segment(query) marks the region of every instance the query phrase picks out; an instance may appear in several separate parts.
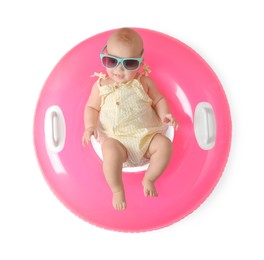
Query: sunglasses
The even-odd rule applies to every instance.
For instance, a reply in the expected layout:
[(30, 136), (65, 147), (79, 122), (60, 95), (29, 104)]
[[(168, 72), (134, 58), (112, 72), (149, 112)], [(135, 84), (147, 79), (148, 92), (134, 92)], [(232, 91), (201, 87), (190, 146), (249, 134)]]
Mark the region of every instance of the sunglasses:
[(106, 54), (103, 53), (107, 47), (107, 44), (102, 50), (100, 54), (101, 61), (104, 67), (112, 69), (117, 67), (120, 63), (122, 64), (123, 68), (129, 71), (134, 71), (138, 70), (143, 59), (143, 53), (142, 56), (139, 58), (117, 58), (117, 57)]

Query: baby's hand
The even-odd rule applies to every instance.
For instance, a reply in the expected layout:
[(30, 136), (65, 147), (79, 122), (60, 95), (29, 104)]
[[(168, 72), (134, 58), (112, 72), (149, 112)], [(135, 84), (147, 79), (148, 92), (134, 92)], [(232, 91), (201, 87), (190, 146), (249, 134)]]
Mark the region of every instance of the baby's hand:
[(91, 140), (91, 137), (93, 134), (96, 139), (97, 137), (97, 133), (95, 129), (93, 128), (89, 128), (87, 129), (86, 129), (83, 135), (82, 140), (82, 145), (84, 146), (88, 144)]
[(175, 119), (172, 114), (166, 114), (163, 119), (163, 122), (167, 124), (168, 125), (173, 126), (176, 131), (178, 130), (179, 125), (177, 121)]

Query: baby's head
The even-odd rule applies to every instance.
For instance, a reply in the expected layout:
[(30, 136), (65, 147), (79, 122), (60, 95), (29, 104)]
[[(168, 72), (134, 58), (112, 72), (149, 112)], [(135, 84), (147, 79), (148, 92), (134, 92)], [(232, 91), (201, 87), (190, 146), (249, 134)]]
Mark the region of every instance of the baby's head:
[[(107, 54), (113, 56), (117, 58), (137, 58), (135, 60), (131, 60), (124, 61), (125, 69), (121, 62), (118, 66), (112, 68), (106, 68), (108, 74), (111, 79), (119, 83), (123, 83), (133, 79), (136, 75), (141, 63), (143, 56), (143, 43), (142, 39), (139, 34), (135, 31), (129, 28), (122, 28), (113, 32), (109, 38), (107, 44), (105, 52)], [(140, 60), (136, 60), (138, 58)]]
[(122, 28), (113, 32), (109, 38), (107, 44), (107, 49), (108, 53), (114, 56), (121, 57), (139, 57), (142, 55), (143, 49), (143, 43), (142, 39), (139, 34), (135, 31), (129, 28)]

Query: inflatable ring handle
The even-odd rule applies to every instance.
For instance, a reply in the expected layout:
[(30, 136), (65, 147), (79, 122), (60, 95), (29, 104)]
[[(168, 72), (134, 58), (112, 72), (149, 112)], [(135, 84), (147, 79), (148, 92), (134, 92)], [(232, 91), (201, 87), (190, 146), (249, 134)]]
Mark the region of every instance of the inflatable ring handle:
[(214, 110), (211, 104), (207, 102), (200, 102), (196, 107), (194, 115), (194, 129), (197, 142), (201, 149), (205, 150), (209, 150), (213, 148), (215, 144), (216, 138), (216, 122), (215, 117)]
[(66, 128), (65, 121), (62, 110), (57, 106), (52, 106), (47, 109), (45, 116), (45, 141), (47, 148), (51, 151), (56, 153), (61, 152), (63, 148), (65, 143), (66, 135)]

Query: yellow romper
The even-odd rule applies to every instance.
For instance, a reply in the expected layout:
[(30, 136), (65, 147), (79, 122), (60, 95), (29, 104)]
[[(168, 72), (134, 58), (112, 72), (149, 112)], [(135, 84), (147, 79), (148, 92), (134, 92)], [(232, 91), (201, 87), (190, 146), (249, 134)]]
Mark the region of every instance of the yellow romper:
[(140, 81), (140, 75), (137, 79), (135, 78), (126, 83), (115, 83), (101, 86), (100, 83), (102, 78), (106, 79), (106, 75), (102, 73), (95, 73), (95, 76), (99, 76), (97, 83), (101, 99), (101, 105), (97, 127), (98, 133), (98, 140), (101, 144), (108, 137), (116, 139), (122, 143), (127, 150), (128, 156), (128, 160), (124, 163), (123, 167), (133, 167), (145, 164), (148, 160), (144, 156), (154, 135), (158, 133), (164, 134), (167, 130), (167, 126), (161, 122), (152, 106), (152, 100), (145, 91)]

